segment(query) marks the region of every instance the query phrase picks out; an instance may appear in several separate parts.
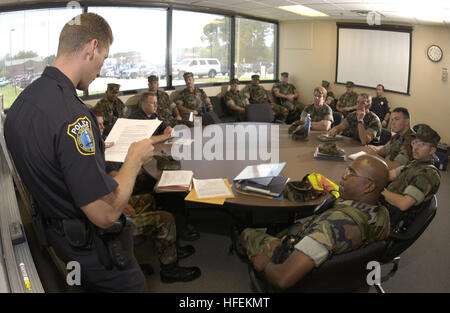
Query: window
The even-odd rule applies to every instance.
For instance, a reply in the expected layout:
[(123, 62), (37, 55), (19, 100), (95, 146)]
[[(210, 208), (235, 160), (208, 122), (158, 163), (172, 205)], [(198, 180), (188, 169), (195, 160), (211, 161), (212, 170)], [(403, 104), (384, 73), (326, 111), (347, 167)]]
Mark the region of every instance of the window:
[(253, 74), (259, 74), (261, 80), (271, 80), (275, 79), (274, 74), (275, 48), (275, 30), (276, 24), (242, 18), (236, 18), (236, 37), (235, 60), (235, 77), (241, 80), (250, 80)]
[(54, 8), (50, 9), (29, 10), (0, 13), (0, 42), (3, 43), (0, 48), (0, 93), (3, 94), (5, 109), (10, 107), (21, 91), (40, 76), (47, 65), (51, 65), (56, 57), (58, 44), (59, 34), (65, 24), (76, 15), (82, 13), (82, 9)]
[(109, 56), (105, 61), (100, 73), (100, 77), (93, 81), (89, 87), (89, 94), (104, 93), (108, 83), (117, 83), (121, 85), (120, 91), (131, 90), (144, 89), (148, 87), (148, 82), (147, 77), (151, 75), (157, 75), (159, 78), (159, 87), (166, 86), (166, 68), (165, 64), (166, 52), (166, 21), (167, 17), (166, 10), (151, 8), (103, 7), (89, 7), (88, 11), (101, 15), (109, 24), (112, 29), (114, 40), (110, 48)]
[[(184, 72), (193, 72), (197, 84), (200, 83), (229, 82), (229, 70), (230, 58), (229, 54), (230, 44), (230, 18), (224, 16), (185, 11), (173, 10), (172, 45), (172, 63), (173, 86), (179, 86), (185, 84), (183, 77)], [(206, 64), (205, 60), (198, 60), (201, 58), (213, 58), (218, 59), (214, 65), (210, 63)], [(186, 65), (186, 59), (193, 61), (188, 68)]]

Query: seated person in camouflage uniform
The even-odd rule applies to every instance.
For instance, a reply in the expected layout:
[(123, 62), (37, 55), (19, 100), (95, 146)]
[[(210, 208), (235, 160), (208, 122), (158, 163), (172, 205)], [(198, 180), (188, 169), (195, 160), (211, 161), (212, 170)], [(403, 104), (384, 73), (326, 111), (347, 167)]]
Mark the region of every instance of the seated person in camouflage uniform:
[(338, 101), (336, 105), (336, 110), (340, 112), (346, 117), (350, 112), (355, 110), (356, 109), (358, 94), (353, 91), (354, 85), (354, 83), (350, 81), (349, 80), (346, 84), (346, 93), (341, 96)]
[(334, 94), (330, 89), (329, 87), (330, 83), (328, 81), (324, 80), (322, 80), (322, 82), (321, 86), (325, 88), (327, 90), (327, 94), (326, 103), (328, 105), (332, 108), (333, 111), (336, 111), (335, 95)]
[(378, 84), (376, 90), (376, 97), (372, 98), (372, 104), (371, 111), (375, 113), (379, 118), (382, 123), (382, 128), (387, 128), (391, 114), (389, 104), (387, 99), (383, 96), (384, 92), (384, 87), (382, 84)]
[(414, 160), (407, 164), (390, 171), (389, 177), (392, 181), (382, 193), (387, 204), (392, 221), (392, 226), (395, 227), (403, 219), (402, 227), (407, 228), (421, 208), (421, 204), (428, 202), (438, 191), (440, 184), (440, 175), (438, 169), (434, 166), (433, 159), (433, 154), (436, 152), (440, 137), (431, 127), (425, 124), (419, 124), (414, 127), (416, 133), (412, 135), (413, 139), (412, 143)]
[(342, 132), (342, 135), (353, 138), (360, 141), (363, 146), (369, 143), (373, 140), (378, 140), (381, 130), (381, 123), (378, 117), (374, 113), (370, 111), (371, 98), (367, 94), (363, 93), (358, 96), (357, 105), (357, 109), (355, 112), (351, 112), (340, 124), (332, 128), (329, 132), (329, 136), (335, 136)]
[(189, 116), (192, 111), (194, 116), (200, 116), (204, 113), (213, 111), (213, 107), (211, 102), (209, 98), (203, 90), (199, 88), (194, 86), (195, 80), (192, 72), (187, 72), (183, 75), (187, 87), (180, 92), (177, 96), (175, 100), (176, 105), (184, 120), (189, 120)]
[(272, 91), (275, 97), (279, 99), (280, 105), (288, 110), (288, 116), (286, 119), (286, 123), (289, 124), (299, 119), (301, 113), (304, 108), (303, 104), (299, 102), (298, 98), (299, 96), (297, 90), (293, 84), (288, 83), (289, 75), (287, 72), (283, 72), (279, 83), (275, 83), (272, 89)]
[(402, 165), (405, 165), (412, 160), (413, 160), (411, 143), (414, 138), (412, 136), (414, 133), (410, 126), (410, 116), (408, 111), (406, 108), (398, 107), (392, 113), (392, 123), (391, 123), (393, 130), (396, 133), (385, 146), (374, 146), (370, 145), (366, 147), (364, 151), (370, 154), (384, 158), (390, 169), (394, 169)]
[(157, 94), (154, 92), (144, 92), (141, 96), (139, 102), (139, 109), (132, 113), (129, 117), (129, 119), (134, 119), (147, 120), (157, 119), (162, 121), (158, 128), (156, 130), (152, 137), (155, 143), (164, 141), (170, 138), (172, 134), (173, 130), (165, 121), (163, 121), (157, 112), (158, 103), (157, 102)]
[(256, 74), (251, 76), (252, 82), (243, 89), (243, 92), (248, 99), (250, 104), (259, 103), (270, 103), (274, 116), (274, 118), (285, 122), (289, 112), (286, 108), (276, 104), (271, 100), (265, 88), (261, 86), (259, 80), (260, 76)]
[[(186, 258), (195, 252), (194, 246), (189, 245), (182, 247), (177, 247), (176, 236), (176, 227), (174, 217), (171, 213), (166, 211), (156, 210), (156, 204), (152, 195), (148, 193), (139, 194), (135, 194), (136, 188), (127, 205), (124, 209), (124, 213), (132, 218), (135, 236), (142, 235), (149, 236), (155, 241), (158, 252), (161, 269), (160, 276), (162, 281), (168, 283), (180, 281), (188, 282), (195, 279), (201, 275), (199, 267), (182, 267), (178, 265), (178, 260)], [(116, 176), (121, 165), (120, 163), (112, 162), (106, 162), (106, 172), (112, 177)], [(103, 117), (100, 111), (92, 110), (97, 120), (100, 132), (102, 134), (104, 130), (103, 121)]]
[(241, 91), (239, 91), (239, 79), (234, 79), (230, 81), (230, 89), (226, 92), (224, 96), (224, 100), (226, 104), (230, 109), (234, 111), (237, 121), (245, 121), (245, 106), (249, 104), (249, 101)]
[(103, 112), (104, 125), (105, 129), (104, 134), (104, 138), (106, 138), (111, 130), (115, 123), (118, 118), (125, 118), (125, 105), (118, 97), (120, 85), (111, 83), (107, 85), (106, 97), (99, 100), (95, 106), (95, 110)]
[(311, 122), (311, 130), (328, 131), (334, 121), (332, 109), (325, 103), (325, 99), (327, 95), (326, 89), (322, 87), (316, 87), (314, 90), (314, 97), (313, 99), (314, 103), (306, 107), (301, 114), (300, 120), (292, 124), (290, 128), (295, 127), (301, 124), (304, 124), (308, 113), (310, 114)]
[[(311, 218), (299, 228), (294, 251), (281, 264), (275, 264), (272, 260), (275, 249), (281, 245), (282, 240), (255, 229), (246, 228), (241, 234), (237, 246), (238, 252), (245, 252), (256, 271), (263, 272), (268, 282), (280, 289), (285, 289), (293, 286), (313, 269), (322, 265), (326, 260), (334, 255), (350, 252), (368, 243), (387, 239), (390, 231), (389, 220), (389, 214), (386, 208), (377, 204), (380, 194), (388, 180), (388, 169), (386, 164), (381, 160), (372, 156), (366, 155), (358, 158), (347, 168), (342, 176), (340, 184), (340, 191), (341, 196), (330, 209)], [(370, 232), (374, 232), (372, 236), (367, 236), (363, 242), (364, 235), (360, 229), (365, 229), (367, 224)], [(358, 216), (362, 213), (366, 218), (363, 225), (351, 216)]]

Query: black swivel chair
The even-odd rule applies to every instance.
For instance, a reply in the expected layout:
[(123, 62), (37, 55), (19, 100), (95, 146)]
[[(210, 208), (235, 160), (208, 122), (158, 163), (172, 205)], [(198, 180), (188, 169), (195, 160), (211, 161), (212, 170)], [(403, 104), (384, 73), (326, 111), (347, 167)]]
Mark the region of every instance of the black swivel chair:
[[(389, 274), (382, 278), (382, 282), (393, 276), (398, 269), (400, 259), (399, 255), (407, 249), (419, 238), (435, 217), (437, 210), (437, 199), (434, 195), (433, 198), (428, 202), (423, 204), (422, 208), (405, 231), (392, 230), (390, 234), (386, 251), (380, 261), (385, 264), (392, 263), (393, 267), (389, 273)], [(381, 288), (377, 288), (379, 292), (384, 292)]]
[(256, 103), (248, 105), (245, 108), (245, 117), (246, 121), (251, 122), (262, 122), (271, 123), (274, 119), (273, 112), (271, 107), (269, 103)]
[(332, 127), (339, 125), (343, 120), (343, 118), (344, 118), (342, 113), (338, 112), (333, 112), (333, 120), (334, 120), (331, 126)]
[(382, 128), (380, 132), (379, 140), (374, 140), (370, 143), (373, 145), (377, 146), (381, 146), (387, 144), (390, 139), (391, 139), (392, 133), (388, 130), (384, 128)]
[[(380, 280), (384, 282), (396, 273), (400, 259), (399, 255), (412, 245), (421, 235), (429, 225), (436, 214), (437, 208), (437, 200), (435, 195), (430, 202), (423, 204), (423, 208), (405, 232), (391, 231), (388, 240), (371, 243), (365, 247), (343, 254), (334, 256), (312, 271), (299, 282), (284, 292), (355, 292), (365, 284), (368, 271), (366, 267), (369, 261), (377, 261), (384, 264), (394, 263), (392, 270)], [(250, 279), (257, 292), (274, 292), (278, 291), (274, 287), (267, 283), (265, 279), (255, 272), (250, 263), (249, 267)], [(384, 293), (383, 287), (379, 284), (374, 286), (378, 291)]]

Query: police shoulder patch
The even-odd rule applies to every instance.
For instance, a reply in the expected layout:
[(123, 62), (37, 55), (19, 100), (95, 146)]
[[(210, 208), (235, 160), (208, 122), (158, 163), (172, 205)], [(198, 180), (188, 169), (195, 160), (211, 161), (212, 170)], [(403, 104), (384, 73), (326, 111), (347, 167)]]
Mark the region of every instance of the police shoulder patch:
[(68, 125), (67, 134), (73, 138), (75, 142), (75, 145), (80, 154), (85, 155), (95, 155), (95, 141), (92, 130), (91, 122), (86, 115), (85, 117), (78, 118), (75, 122)]

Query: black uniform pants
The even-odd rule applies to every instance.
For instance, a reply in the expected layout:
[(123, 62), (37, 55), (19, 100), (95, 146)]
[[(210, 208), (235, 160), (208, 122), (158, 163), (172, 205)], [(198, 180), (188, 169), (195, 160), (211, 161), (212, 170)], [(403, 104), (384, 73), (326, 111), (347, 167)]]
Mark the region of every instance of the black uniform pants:
[(92, 249), (88, 250), (84, 249), (75, 248), (70, 245), (64, 236), (60, 235), (50, 226), (46, 232), (49, 243), (53, 248), (57, 256), (66, 264), (72, 261), (77, 261), (80, 265), (81, 286), (73, 286), (76, 291), (89, 292), (130, 292), (137, 293), (148, 292), (145, 277), (141, 270), (137, 261), (134, 257), (127, 267), (120, 269), (113, 265), (112, 269), (108, 270), (100, 263), (99, 257), (94, 242), (92, 245)]

